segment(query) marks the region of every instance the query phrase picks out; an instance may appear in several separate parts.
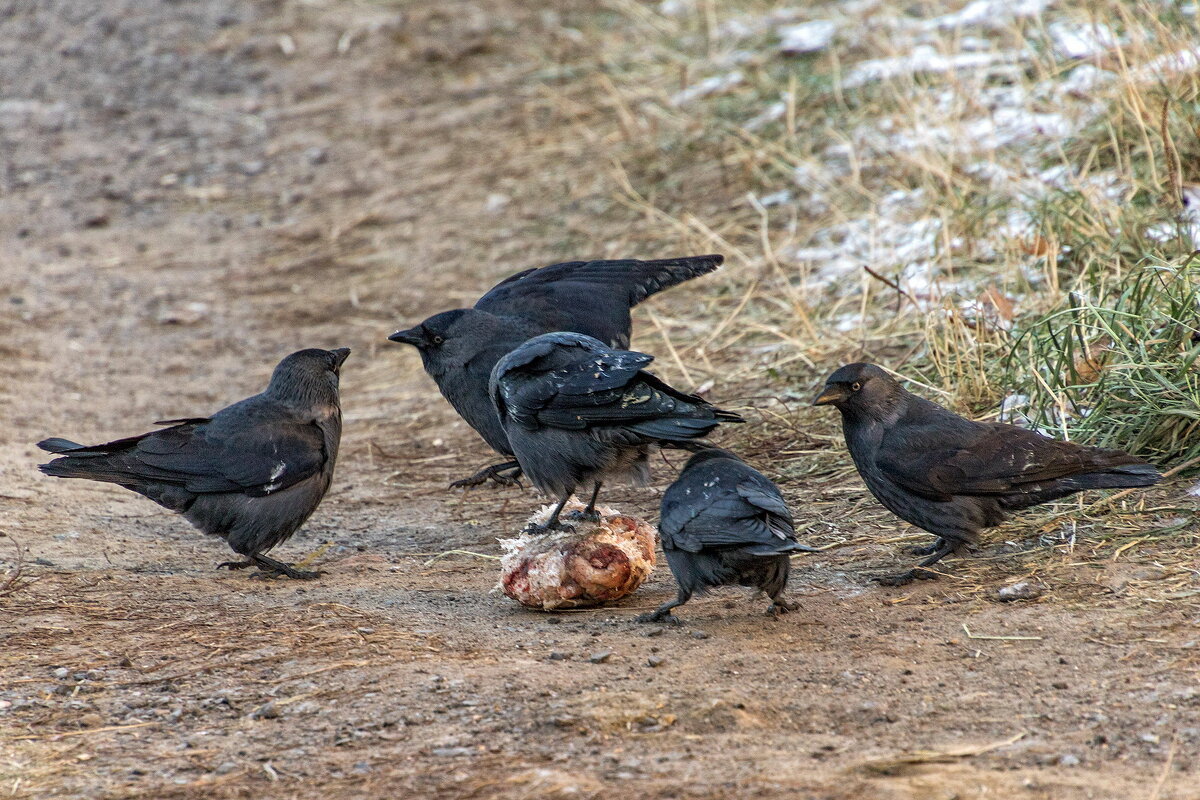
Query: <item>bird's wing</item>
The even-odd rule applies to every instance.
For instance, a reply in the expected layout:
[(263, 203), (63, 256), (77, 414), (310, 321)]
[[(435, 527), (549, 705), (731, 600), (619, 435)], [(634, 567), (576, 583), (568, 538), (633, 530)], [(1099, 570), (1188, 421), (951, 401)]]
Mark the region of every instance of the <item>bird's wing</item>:
[(976, 435), (956, 446), (932, 446), (927, 449), (908, 451), (883, 447), (876, 462), (888, 477), (905, 488), (932, 499), (947, 500), (954, 495), (1003, 495), (1033, 488), (1039, 485), (1091, 470), (1139, 462), (1134, 457), (1115, 451), (1097, 450), (1053, 439), (1015, 426), (999, 424), (980, 425)]
[(254, 424), (214, 426), (211, 421), (185, 423), (138, 437), (122, 460), (124, 468), (137, 477), (180, 485), (194, 493), (242, 492), (251, 496), (264, 496), (287, 488), (319, 472), (327, 459), (323, 434), (317, 424), (272, 419)]
[(765, 512), (765, 522), (774, 535), (782, 539), (795, 539), (794, 521), (791, 512), (779, 491), (773, 484), (757, 478), (757, 476), (751, 476), (737, 485), (737, 492), (747, 503)]
[(652, 356), (626, 351), (609, 351), (596, 354), (587, 354), (568, 365), (524, 380), (502, 383), (501, 390), (509, 416), (528, 428), (551, 427), (581, 430), (599, 424), (646, 419), (659, 405), (652, 391), (640, 389), (644, 382), (639, 379), (641, 367), (651, 362)]
[(475, 304), (475, 308), (498, 315), (522, 317), (534, 321), (541, 330), (551, 331), (562, 330), (587, 334), (613, 346), (628, 347), (631, 326), (629, 309), (655, 293), (716, 269), (724, 261), (722, 256), (711, 255), (652, 261), (626, 260), (607, 260), (567, 262), (524, 271), (508, 278), (489, 291)]

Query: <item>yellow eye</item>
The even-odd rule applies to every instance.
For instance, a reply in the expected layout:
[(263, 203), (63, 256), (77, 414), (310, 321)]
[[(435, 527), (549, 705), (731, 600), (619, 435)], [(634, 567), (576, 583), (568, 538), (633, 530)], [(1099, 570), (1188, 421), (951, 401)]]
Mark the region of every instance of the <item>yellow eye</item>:
[(861, 383), (855, 381), (851, 386), (851, 392), (858, 392), (861, 388)]

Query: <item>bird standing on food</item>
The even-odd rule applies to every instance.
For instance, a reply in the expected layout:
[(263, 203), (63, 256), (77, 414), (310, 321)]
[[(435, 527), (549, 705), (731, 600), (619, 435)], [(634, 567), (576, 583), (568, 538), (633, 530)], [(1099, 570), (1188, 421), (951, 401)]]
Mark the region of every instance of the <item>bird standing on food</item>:
[(172, 420), (160, 423), (171, 427), (90, 447), (55, 437), (38, 443), (39, 448), (63, 456), (39, 467), (47, 475), (116, 483), (182, 515), (204, 533), (220, 536), (246, 560), (219, 564), (234, 570), (254, 565), (267, 575), (306, 579), (317, 577), (321, 573), (300, 570), (263, 554), (291, 536), (314, 511), (330, 487), (343, 426), (339, 397), (339, 370), (351, 351), (342, 348), (335, 350), (306, 349), (289, 355), (277, 365), (265, 391), (221, 410), (209, 417)]
[(558, 528), (561, 509), (579, 485), (593, 484), (594, 490), (582, 516), (596, 520), (595, 505), (602, 481), (625, 476), (644, 486), (649, 477), (647, 457), (654, 446), (696, 450), (695, 440), (708, 434), (721, 422), (743, 422), (738, 415), (715, 407), (699, 397), (677, 391), (642, 368), (654, 361), (650, 355), (610, 348), (594, 338), (576, 333), (556, 332), (535, 337), (502, 358), (493, 369), (489, 387), (496, 411), (522, 470), (538, 488), (560, 500), (543, 528)]
[(792, 515), (777, 485), (732, 453), (718, 448), (705, 448), (691, 457), (675, 482), (663, 494), (659, 526), (662, 547), (678, 587), (678, 596), (652, 612), (638, 616), (638, 622), (679, 622), (670, 610), (687, 602), (695, 594), (724, 584), (758, 588), (772, 600), (767, 613), (777, 617), (798, 607), (783, 598), (790, 571), (790, 555), (795, 552), (816, 552), (797, 541)]
[(1060, 499), (1083, 490), (1144, 487), (1157, 483), (1161, 477), (1154, 465), (1119, 450), (1088, 447), (1054, 439), (1009, 424), (972, 422), (909, 392), (880, 367), (862, 362), (839, 367), (829, 378), (813, 405), (833, 405), (841, 412), (846, 443), (859, 473), (874, 497), (897, 516), (939, 537), (932, 546), (915, 550), (914, 554), (930, 556), (911, 571), (877, 580), (888, 585), (902, 585), (914, 579), (935, 577), (927, 568), (976, 539), (980, 530), (1000, 524), (1009, 512)]
[[(631, 332), (631, 308), (656, 293), (719, 268), (724, 259), (720, 254), (648, 261), (622, 260), (567, 262), (524, 271), (502, 281), (468, 309), (457, 309), (434, 315), (414, 327), (391, 334), (388, 340), (412, 345), (419, 350), (425, 370), (458, 413), (497, 452), (511, 458), (514, 454), (488, 393), (488, 383), (493, 368), (500, 358), (534, 336), (555, 331), (571, 331), (594, 337), (615, 348), (629, 347)], [(450, 484), (454, 487), (476, 486), (490, 479), (503, 484), (514, 484), (521, 473), (516, 459), (488, 467), (472, 476)]]

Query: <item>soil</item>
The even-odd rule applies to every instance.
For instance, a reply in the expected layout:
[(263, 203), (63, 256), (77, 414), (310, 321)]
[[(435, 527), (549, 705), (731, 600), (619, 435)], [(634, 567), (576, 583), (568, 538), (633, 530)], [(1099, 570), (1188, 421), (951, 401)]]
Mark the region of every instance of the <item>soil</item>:
[[(814, 489), (795, 479), (784, 486), (824, 552), (796, 560), (791, 585), (802, 610), (774, 621), (763, 614), (767, 601), (732, 590), (693, 600), (679, 611), (685, 627), (641, 626), (632, 619), (674, 593), (664, 566), (634, 595), (615, 607), (550, 614), (526, 611), (494, 590), (496, 545), (542, 502), (530, 488), (449, 492), (445, 484), (488, 463), (489, 453), (437, 394), (412, 351), (384, 341), (390, 331), (469, 300), (510, 272), (570, 257), (659, 254), (683, 248), (616, 201), (601, 152), (579, 132), (565, 98), (589, 82), (599, 60), (571, 23), (605, 13), (586, 4), (171, 1), (86, 4), (49, 0), (0, 14), (0, 138), (6, 160), (0, 204), (0, 405), (0, 794), (20, 798), (662, 797), (963, 798), (1198, 798), (1200, 608), (1195, 569), (1156, 562), (1154, 541), (1124, 550), (1062, 547), (1031, 557), (999, 544), (951, 565), (964, 576), (888, 590), (868, 576), (908, 563), (898, 541), (918, 539), (881, 512), (847, 473)], [(113, 486), (44, 478), (34, 442), (48, 434), (95, 442), (142, 432), (153, 420), (203, 415), (261, 389), (278, 358), (304, 346), (353, 347), (342, 381), (346, 428), (334, 488), (309, 524), (274, 555), (296, 561), (329, 541), (313, 562), (327, 574), (315, 582), (259, 580), (213, 569), (230, 551), (149, 502)], [(654, 490), (614, 489), (605, 502), (652, 520), (669, 469), (660, 464)], [(685, 316), (706, 289), (690, 285), (653, 302)], [(1001, 603), (996, 590), (1021, 580), (1036, 587), (1027, 599)]]

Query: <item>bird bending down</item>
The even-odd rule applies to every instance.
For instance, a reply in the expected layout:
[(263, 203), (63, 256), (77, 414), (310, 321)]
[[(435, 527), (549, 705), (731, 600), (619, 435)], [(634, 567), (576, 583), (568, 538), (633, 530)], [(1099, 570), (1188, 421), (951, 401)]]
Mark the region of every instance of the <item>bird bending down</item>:
[(718, 448), (705, 448), (691, 457), (675, 482), (666, 490), (662, 500), (659, 527), (663, 550), (678, 587), (678, 596), (652, 612), (637, 617), (638, 622), (679, 622), (671, 610), (687, 602), (693, 595), (724, 584), (758, 588), (772, 600), (767, 613), (776, 617), (798, 607), (783, 598), (790, 571), (790, 555), (796, 552), (816, 552), (797, 541), (792, 515), (777, 485), (732, 453)]
[(1009, 424), (972, 422), (909, 392), (879, 366), (857, 362), (837, 369), (829, 378), (813, 405), (833, 405), (841, 412), (846, 443), (861, 478), (877, 500), (898, 517), (939, 537), (933, 545), (913, 552), (930, 556), (911, 571), (877, 579), (887, 585), (901, 585), (917, 578), (934, 578), (936, 573), (926, 569), (978, 537), (979, 530), (999, 525), (1011, 512), (1069, 496), (1081, 490), (1142, 487), (1156, 484), (1161, 476), (1153, 465), (1119, 450), (1083, 446), (1050, 438)]
[(739, 415), (716, 408), (699, 397), (681, 393), (642, 369), (654, 360), (646, 354), (610, 348), (594, 338), (576, 333), (558, 332), (535, 337), (502, 358), (491, 373), (490, 390), (495, 409), (522, 470), (539, 489), (559, 499), (544, 528), (558, 528), (561, 509), (579, 485), (593, 484), (593, 492), (582, 516), (596, 520), (595, 504), (602, 482), (618, 476), (631, 477), (636, 484), (648, 481), (648, 454), (654, 446), (694, 450), (699, 446), (693, 441), (708, 434), (721, 422), (743, 422)]
[(339, 371), (350, 350), (306, 349), (287, 356), (275, 369), (265, 391), (205, 417), (157, 422), (171, 427), (91, 447), (58, 438), (43, 440), (39, 448), (62, 456), (38, 468), (47, 475), (115, 483), (140, 494), (181, 515), (204, 533), (220, 536), (246, 560), (219, 564), (232, 570), (255, 565), (267, 575), (306, 579), (318, 577), (321, 573), (300, 570), (263, 554), (291, 536), (318, 506), (330, 486), (339, 447), (342, 423), (339, 395)]
[(392, 341), (417, 347), (425, 370), (459, 415), (497, 452), (512, 460), (490, 466), (470, 477), (452, 483), (451, 487), (470, 487), (492, 480), (500, 484), (515, 484), (522, 472), (487, 391), (492, 369), (501, 358), (532, 337), (549, 332), (568, 331), (589, 335), (615, 348), (629, 347), (631, 332), (631, 309), (651, 295), (719, 268), (723, 261), (721, 254), (647, 261), (611, 260), (569, 262), (523, 271), (500, 282), (475, 303), (474, 308), (445, 311), (388, 337)]

